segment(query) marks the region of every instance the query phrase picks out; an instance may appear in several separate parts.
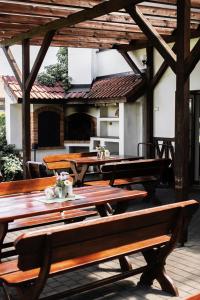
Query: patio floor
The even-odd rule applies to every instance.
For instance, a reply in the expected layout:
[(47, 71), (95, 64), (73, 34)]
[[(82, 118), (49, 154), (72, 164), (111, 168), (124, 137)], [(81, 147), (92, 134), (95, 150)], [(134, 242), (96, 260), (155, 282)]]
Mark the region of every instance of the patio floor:
[[(185, 246), (186, 247), (177, 247), (169, 257), (168, 256), (166, 267), (167, 272), (174, 281), (179, 291), (179, 297), (173, 297), (173, 299), (184, 299), (192, 295), (200, 292), (200, 212), (200, 208), (191, 222), (189, 233), (189, 239)], [(62, 299), (75, 300), (103, 300), (123, 300), (146, 299), (172, 299), (172, 296), (160, 290), (159, 285), (155, 282), (154, 286), (150, 289), (144, 289), (137, 286), (140, 275), (138, 275), (107, 286), (84, 294), (71, 297), (66, 297)], [(119, 272), (119, 265), (117, 259), (116, 261), (108, 262), (66, 274), (49, 279), (43, 294), (48, 295), (55, 293), (55, 291), (62, 291), (67, 288), (71, 288), (78, 285), (88, 283), (95, 280), (104, 278)], [(158, 195), (164, 204), (165, 203), (173, 202), (174, 194), (172, 190), (166, 189), (158, 189)], [(144, 261), (140, 254), (137, 254), (130, 257), (133, 266), (141, 266)], [(131, 208), (133, 210), (144, 208), (150, 206), (137, 200)], [(200, 190), (190, 193), (190, 199), (200, 199)], [(12, 233), (8, 238), (9, 239), (17, 235)], [(1, 293), (0, 295), (0, 299), (2, 299)]]

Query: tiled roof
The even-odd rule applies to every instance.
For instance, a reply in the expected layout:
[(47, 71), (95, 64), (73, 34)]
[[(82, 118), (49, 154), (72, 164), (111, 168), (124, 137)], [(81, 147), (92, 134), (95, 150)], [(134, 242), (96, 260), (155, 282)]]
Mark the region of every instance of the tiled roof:
[(116, 98), (120, 98), (125, 97), (131, 93), (132, 92), (134, 93), (135, 89), (143, 82), (142, 78), (136, 75), (132, 74), (130, 75), (124, 75), (108, 77), (105, 77), (101, 79), (97, 79), (92, 86), (92, 87), (88, 94), (87, 93), (87, 98), (94, 99)]
[[(69, 101), (82, 100), (85, 102), (94, 100), (113, 99), (125, 98), (131, 95), (133, 95), (143, 86), (144, 82), (140, 76), (132, 74), (126, 75), (115, 75), (107, 77), (97, 78), (92, 85), (89, 91), (83, 89), (82, 91), (71, 91), (69, 90), (66, 94), (64, 91), (61, 84), (57, 83), (54, 87), (49, 87), (42, 85), (37, 82), (34, 85), (31, 91), (31, 99), (53, 99), (67, 100)], [(17, 82), (14, 76), (4, 76), (3, 79), (6, 84), (16, 99), (21, 99), (22, 95), (19, 84)]]
[[(31, 99), (63, 99), (65, 95), (65, 93), (62, 86), (58, 83), (54, 86), (53, 87), (49, 87), (44, 85), (42, 85), (37, 82), (36, 81), (32, 88), (31, 93)], [(4, 83), (6, 84), (12, 93), (17, 99), (22, 98), (22, 93), (19, 85), (15, 77), (13, 76), (3, 76)]]

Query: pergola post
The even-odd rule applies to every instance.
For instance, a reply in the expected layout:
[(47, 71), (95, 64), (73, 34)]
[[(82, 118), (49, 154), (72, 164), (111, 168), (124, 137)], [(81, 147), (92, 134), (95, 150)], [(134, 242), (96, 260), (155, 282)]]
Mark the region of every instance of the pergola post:
[[(147, 78), (146, 98), (146, 139), (148, 143), (153, 143), (153, 110), (154, 90), (152, 85), (151, 84), (154, 74), (154, 50), (153, 46), (149, 46), (146, 48), (147, 60), (147, 72), (146, 70)], [(147, 147), (147, 157), (153, 157), (153, 149), (149, 148), (149, 150)]]
[(186, 200), (188, 196), (189, 180), (189, 76), (185, 76), (187, 70), (185, 62), (190, 53), (190, 15), (191, 5), (190, 0), (177, 0), (177, 38), (176, 42), (177, 58), (176, 81), (176, 91), (175, 114), (175, 185), (176, 197), (177, 201), (182, 200)]
[(30, 89), (26, 89), (26, 82), (29, 76), (30, 72), (30, 44), (29, 39), (25, 39), (27, 40), (23, 40), (22, 45), (22, 140), (23, 154), (23, 158), (24, 178), (27, 178), (26, 162), (31, 159), (31, 141), (30, 136), (31, 138), (30, 125)]

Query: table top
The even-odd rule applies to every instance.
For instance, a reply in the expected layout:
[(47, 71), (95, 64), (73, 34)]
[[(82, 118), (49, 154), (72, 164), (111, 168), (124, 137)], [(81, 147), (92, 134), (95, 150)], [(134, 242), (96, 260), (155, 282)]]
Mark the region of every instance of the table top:
[(0, 197), (0, 223), (6, 222), (10, 222), (16, 219), (38, 215), (67, 210), (79, 208), (95, 206), (107, 203), (116, 203), (120, 201), (125, 201), (132, 200), (136, 198), (143, 198), (148, 194), (144, 191), (134, 190), (128, 190), (117, 188), (109, 187), (104, 187), (86, 186), (88, 187), (74, 188), (74, 193), (84, 196), (84, 198), (70, 201), (66, 201), (61, 203), (54, 203), (48, 204), (38, 201), (37, 197), (44, 195), (44, 192), (35, 192), (23, 194), (17, 194), (8, 196), (4, 196)]
[(99, 165), (107, 163), (117, 162), (125, 160), (136, 160), (144, 158), (142, 157), (136, 156), (118, 155), (110, 155), (112, 156), (108, 157), (102, 159), (95, 156), (90, 156), (75, 158), (67, 159), (67, 161), (75, 163), (78, 165), (85, 165), (83, 164), (92, 165)]

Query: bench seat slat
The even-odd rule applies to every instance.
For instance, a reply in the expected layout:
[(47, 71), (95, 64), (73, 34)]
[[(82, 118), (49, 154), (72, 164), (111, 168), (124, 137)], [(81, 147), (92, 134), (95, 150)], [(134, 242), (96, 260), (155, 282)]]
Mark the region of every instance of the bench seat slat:
[[(139, 183), (149, 182), (157, 180), (157, 178), (153, 176), (145, 176), (143, 177), (135, 177), (131, 178), (115, 179), (113, 186), (120, 186)], [(90, 181), (83, 183), (86, 185), (103, 186), (108, 186), (110, 182), (110, 180), (98, 180), (94, 181)]]
[[(166, 235), (162, 236), (156, 237), (138, 242), (116, 247), (109, 249), (97, 252), (87, 255), (83, 256), (52, 264), (50, 274), (53, 275), (79, 268), (80, 267), (88, 266), (95, 263), (107, 260), (113, 257), (113, 259), (125, 254), (130, 254), (136, 252), (141, 251), (145, 249), (150, 248), (153, 246), (157, 246), (162, 245), (170, 241), (170, 236)], [(36, 279), (39, 273), (39, 268), (22, 272), (17, 267), (17, 260), (10, 262), (4, 262), (0, 264), (0, 275), (2, 280), (3, 280), (8, 284), (18, 284), (30, 280)]]
[(43, 215), (27, 218), (23, 219), (19, 219), (9, 224), (9, 229), (8, 227), (9, 232), (13, 231), (20, 230), (27, 228), (34, 227), (56, 223), (63, 221), (70, 221), (82, 219), (93, 216), (97, 215), (98, 214), (94, 211), (84, 210), (77, 210), (79, 209), (74, 210), (65, 211), (62, 213), (54, 213)]

